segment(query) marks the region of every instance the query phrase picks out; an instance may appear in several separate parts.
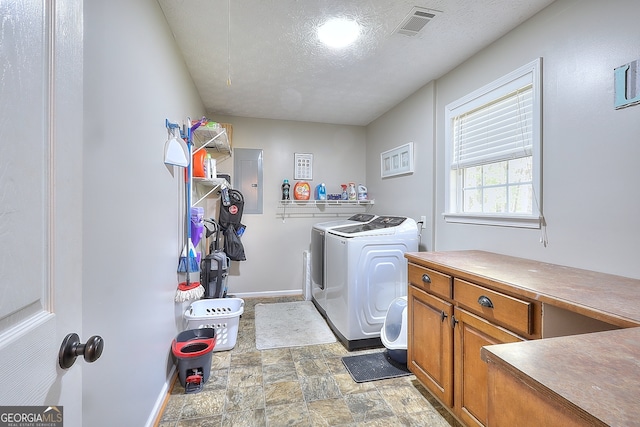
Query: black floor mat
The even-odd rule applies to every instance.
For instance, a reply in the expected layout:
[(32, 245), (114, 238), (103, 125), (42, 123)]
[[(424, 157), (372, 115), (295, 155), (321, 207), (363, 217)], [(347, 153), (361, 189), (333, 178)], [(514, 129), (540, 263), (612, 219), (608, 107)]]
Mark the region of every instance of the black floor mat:
[(401, 364), (391, 359), (387, 352), (382, 352), (370, 353), (352, 356), (346, 356), (342, 358), (343, 363), (356, 383), (360, 383), (365, 382), (392, 378), (409, 375), (411, 374), (405, 364)]

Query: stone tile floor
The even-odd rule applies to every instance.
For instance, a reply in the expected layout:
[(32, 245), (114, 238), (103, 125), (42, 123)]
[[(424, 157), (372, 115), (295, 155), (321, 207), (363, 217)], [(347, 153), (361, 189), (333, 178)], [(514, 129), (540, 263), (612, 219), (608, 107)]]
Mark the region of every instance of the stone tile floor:
[(243, 426), (252, 427), (301, 426), (388, 427), (392, 426), (439, 427), (461, 427), (418, 382), (413, 375), (394, 379), (355, 383), (342, 363), (341, 357), (379, 349), (360, 350), (348, 352), (340, 342), (313, 346), (258, 351), (255, 346), (254, 306), (258, 303), (273, 303), (300, 300), (299, 296), (283, 298), (246, 298), (244, 313), (240, 319), (236, 346), (232, 350), (213, 353), (210, 378), (199, 393), (185, 394), (180, 382), (176, 380), (157, 427), (210, 427)]

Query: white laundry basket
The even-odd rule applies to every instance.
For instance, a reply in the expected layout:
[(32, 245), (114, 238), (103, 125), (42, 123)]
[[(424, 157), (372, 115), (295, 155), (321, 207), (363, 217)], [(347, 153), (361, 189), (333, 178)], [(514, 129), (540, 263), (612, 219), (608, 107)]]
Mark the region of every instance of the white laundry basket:
[(213, 352), (233, 349), (236, 343), (239, 323), (239, 319), (244, 310), (244, 300), (240, 298), (215, 298), (195, 301), (187, 309), (184, 314), (186, 325), (185, 329), (214, 328), (216, 341)]

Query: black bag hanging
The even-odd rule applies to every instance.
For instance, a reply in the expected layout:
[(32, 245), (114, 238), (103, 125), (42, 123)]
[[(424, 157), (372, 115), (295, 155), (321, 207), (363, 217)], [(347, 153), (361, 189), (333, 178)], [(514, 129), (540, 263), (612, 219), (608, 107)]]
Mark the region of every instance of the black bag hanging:
[(227, 189), (223, 189), (222, 202), (220, 205), (220, 213), (218, 222), (221, 227), (226, 230), (230, 224), (236, 225), (235, 229), (240, 224), (243, 212), (244, 204), (244, 197), (240, 191), (233, 189)]
[[(236, 228), (233, 224), (229, 224), (224, 230), (224, 251), (227, 255), (230, 260), (237, 261), (245, 261), (246, 259), (244, 248), (240, 238), (237, 233)], [(243, 225), (240, 226), (244, 227)]]

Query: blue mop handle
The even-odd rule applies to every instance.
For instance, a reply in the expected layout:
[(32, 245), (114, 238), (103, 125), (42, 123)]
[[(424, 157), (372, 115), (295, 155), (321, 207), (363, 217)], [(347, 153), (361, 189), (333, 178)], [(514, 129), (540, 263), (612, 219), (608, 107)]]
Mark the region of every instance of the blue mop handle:
[(186, 232), (187, 234), (187, 255), (189, 255), (189, 243), (191, 239), (191, 228), (189, 225), (190, 220), (191, 200), (191, 191), (192, 169), (192, 141), (191, 132), (188, 128), (187, 135), (187, 142), (189, 161), (188, 165), (187, 165), (185, 181), (186, 181), (186, 200), (187, 200), (185, 216), (186, 218), (186, 223), (188, 224)]
[[(186, 214), (187, 224), (189, 224), (191, 217), (191, 204), (192, 196), (191, 198), (192, 175), (192, 155), (193, 139), (192, 141), (193, 132), (202, 124), (207, 122), (207, 119), (203, 117), (201, 120), (197, 121), (187, 129), (187, 142), (189, 157), (189, 163), (187, 166), (187, 178), (186, 182), (187, 188), (186, 187), (187, 195), (187, 210)], [(187, 228), (187, 237), (188, 245), (191, 241), (191, 228), (189, 225)]]

